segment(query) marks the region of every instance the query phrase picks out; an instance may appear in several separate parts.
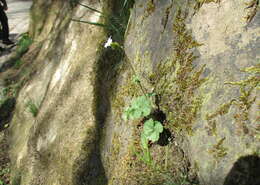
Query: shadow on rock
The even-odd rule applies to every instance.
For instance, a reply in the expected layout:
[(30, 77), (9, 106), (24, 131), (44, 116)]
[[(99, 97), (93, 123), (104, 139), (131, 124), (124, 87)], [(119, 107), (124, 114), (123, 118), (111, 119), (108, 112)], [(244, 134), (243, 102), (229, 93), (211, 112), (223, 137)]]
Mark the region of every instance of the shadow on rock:
[(233, 166), (231, 170), (225, 180), (224, 185), (260, 185), (260, 159), (258, 156), (254, 155), (249, 155), (251, 156), (247, 156), (239, 158)]
[(92, 151), (90, 156), (89, 159), (84, 162), (81, 170), (77, 175), (75, 184), (80, 185), (106, 185), (108, 184), (108, 180), (106, 176), (104, 167), (101, 160), (100, 149), (99, 151), (98, 143), (97, 143), (95, 148), (94, 151)]
[(5, 124), (6, 124), (11, 120), (13, 113), (13, 111), (15, 107), (16, 102), (15, 98), (10, 98), (6, 100), (0, 105), (0, 131), (1, 131), (5, 128)]

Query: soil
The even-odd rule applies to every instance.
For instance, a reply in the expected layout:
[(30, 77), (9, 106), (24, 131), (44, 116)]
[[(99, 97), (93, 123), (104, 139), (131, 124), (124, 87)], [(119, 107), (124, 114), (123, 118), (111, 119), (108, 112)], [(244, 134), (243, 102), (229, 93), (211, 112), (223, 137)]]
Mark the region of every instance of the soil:
[(2, 185), (9, 185), (10, 183), (10, 160), (8, 156), (8, 147), (6, 135), (6, 130), (0, 132), (0, 185), (2, 181), (4, 184)]

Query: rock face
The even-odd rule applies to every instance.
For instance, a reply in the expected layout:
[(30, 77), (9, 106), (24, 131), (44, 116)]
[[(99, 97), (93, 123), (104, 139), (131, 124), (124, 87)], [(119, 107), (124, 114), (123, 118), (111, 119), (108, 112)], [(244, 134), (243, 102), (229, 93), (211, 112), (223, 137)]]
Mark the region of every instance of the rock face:
[[(95, 63), (98, 57), (98, 48), (100, 43), (104, 38), (104, 33), (100, 27), (92, 26), (71, 21), (72, 17), (86, 17), (91, 19), (91, 21), (99, 21), (100, 15), (81, 6), (75, 7), (70, 2), (56, 1), (34, 1), (31, 14), (33, 18), (30, 29), (30, 33), (33, 37), (35, 45), (31, 47), (39, 51), (35, 58), (31, 59), (33, 62), (32, 66), (35, 70), (30, 79), (21, 90), (18, 99), (15, 112), (10, 129), (10, 142), (11, 148), (10, 153), (13, 169), (12, 180), (13, 184), (40, 185), (38, 184), (51, 185), (80, 184), (76, 179), (82, 180), (76, 176), (83, 168), (85, 159), (87, 159), (94, 149), (95, 145), (96, 135), (94, 91), (95, 81), (93, 74), (95, 67)], [(103, 9), (99, 1), (92, 1), (88, 4), (97, 9)], [(36, 112), (32, 110), (33, 106), (36, 107)]]
[[(255, 66), (259, 71), (259, 48), (260, 44), (259, 35), (259, 11), (249, 24), (244, 18), (251, 15), (252, 10), (247, 9), (244, 1), (231, 1), (205, 3), (197, 9), (185, 1), (178, 5), (178, 1), (139, 1), (134, 8), (125, 46), (127, 55), (135, 67), (136, 71), (143, 81), (148, 82), (147, 89), (160, 95), (160, 107), (165, 112), (170, 125), (169, 126), (175, 134), (185, 133), (187, 141), (183, 143), (183, 149), (196, 169), (201, 183), (207, 185), (214, 185), (223, 184), (228, 173), (236, 160), (243, 156), (259, 154), (259, 108), (259, 72), (252, 74), (248, 73), (249, 67)], [(245, 185), (247, 180), (236, 176), (235, 182)], [(247, 67), (247, 72), (243, 71)], [(194, 56), (199, 58), (192, 58)]]
[[(130, 184), (195, 184), (210, 185), (258, 183), (259, 176), (247, 169), (243, 171), (244, 176), (237, 176), (242, 172), (232, 166), (242, 157), (255, 155), (241, 160), (242, 165), (252, 162), (252, 168), (256, 169), (259, 162), (259, 66), (259, 31), (259, 11), (248, 24), (244, 18), (251, 15), (255, 5), (247, 9), (243, 0), (224, 0), (218, 3), (211, 2), (202, 4), (185, 0), (181, 2), (177, 0), (167, 1), (143, 0), (135, 1), (125, 35), (124, 51), (125, 55), (124, 59), (121, 49), (102, 48), (105, 38), (104, 30), (99, 26), (70, 21), (73, 17), (85, 19), (93, 23), (102, 21), (99, 13), (75, 4), (73, 0), (67, 2), (46, 0), (34, 0), (31, 14), (30, 35), (34, 38), (34, 43), (27, 55), (34, 53), (35, 57), (31, 58), (33, 71), (30, 78), (20, 92), (16, 104), (16, 109), (9, 129), (10, 153), (12, 164), (12, 184), (31, 185)], [(141, 159), (140, 134), (144, 120), (122, 121), (122, 115), (125, 107), (129, 106), (132, 98), (143, 95), (142, 89), (132, 80), (133, 76), (138, 76), (144, 91), (148, 93), (155, 93), (154, 101), (158, 108), (149, 116), (163, 123), (165, 131), (158, 142), (149, 146), (154, 165), (146, 165)], [(101, 3), (97, 0), (86, 0), (81, 2), (99, 10), (111, 7), (114, 1)], [(235, 174), (230, 176), (230, 171)]]

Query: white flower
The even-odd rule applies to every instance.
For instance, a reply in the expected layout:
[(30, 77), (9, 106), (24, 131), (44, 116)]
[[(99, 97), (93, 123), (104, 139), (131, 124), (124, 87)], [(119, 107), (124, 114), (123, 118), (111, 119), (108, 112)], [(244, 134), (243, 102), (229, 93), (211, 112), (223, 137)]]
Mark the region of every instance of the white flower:
[(111, 45), (113, 41), (111, 37), (112, 36), (110, 36), (104, 46), (106, 48), (110, 46), (111, 46)]

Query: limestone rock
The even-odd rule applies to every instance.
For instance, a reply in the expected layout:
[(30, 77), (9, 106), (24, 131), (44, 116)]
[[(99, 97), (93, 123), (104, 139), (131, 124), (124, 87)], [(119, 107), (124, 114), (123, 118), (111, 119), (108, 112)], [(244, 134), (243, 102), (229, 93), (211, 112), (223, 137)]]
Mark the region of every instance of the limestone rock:
[[(91, 25), (78, 23), (71, 21), (71, 18), (90, 18), (94, 21), (100, 21), (100, 15), (81, 6), (72, 6), (71, 2), (57, 1), (45, 1), (37, 0), (33, 2), (32, 13), (33, 21), (31, 25), (30, 33), (33, 37), (34, 41), (32, 48), (37, 48), (38, 52), (35, 58), (31, 59), (34, 72), (29, 80), (21, 90), (18, 97), (15, 112), (10, 129), (10, 155), (12, 163), (12, 180), (13, 184), (17, 183), (23, 185), (70, 185), (83, 183), (83, 170), (88, 167), (85, 164), (95, 147), (96, 133), (97, 126), (96, 123), (94, 94), (95, 84), (93, 71), (99, 54), (98, 49), (100, 44), (104, 39), (104, 34), (101, 28)], [(102, 5), (97, 1), (82, 1), (97, 9), (102, 9)], [(37, 111), (36, 116), (32, 114), (31, 106), (35, 106)], [(28, 52), (27, 57), (33, 52)]]

